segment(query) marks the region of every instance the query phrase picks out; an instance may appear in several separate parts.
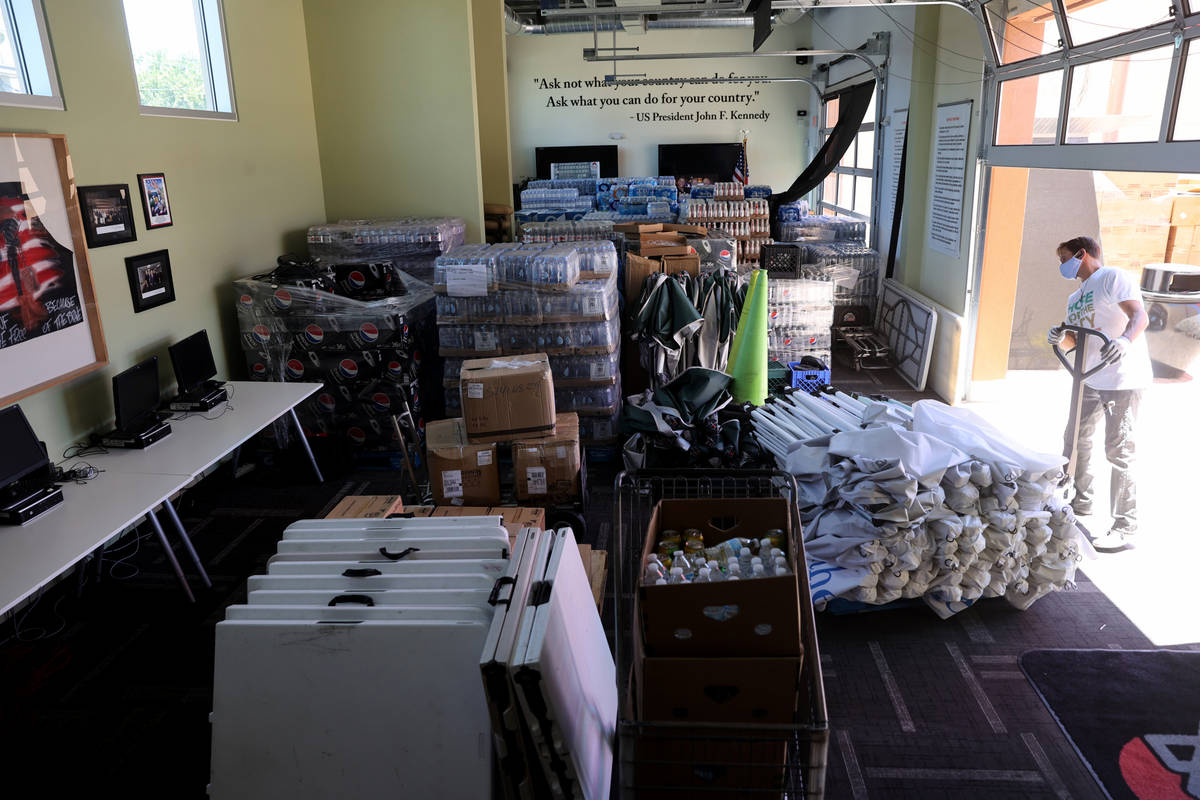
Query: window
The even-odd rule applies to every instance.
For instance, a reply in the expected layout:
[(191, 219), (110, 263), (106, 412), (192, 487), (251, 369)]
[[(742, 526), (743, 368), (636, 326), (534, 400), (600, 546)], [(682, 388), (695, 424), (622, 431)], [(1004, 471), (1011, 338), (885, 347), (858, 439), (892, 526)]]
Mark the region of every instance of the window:
[(1053, 144), (1056, 140), (1063, 74), (1061, 70), (1057, 70), (1004, 81), (1000, 85), (1000, 93), (998, 123), (996, 127), (996, 145)]
[[(823, 182), (818, 207), (821, 213), (870, 221), (872, 217), (874, 196), (873, 192), (874, 180), (876, 93), (873, 97), (855, 139), (831, 174)], [(827, 138), (837, 124), (840, 108), (840, 99), (835, 96), (825, 100), (823, 137)]]
[(62, 110), (63, 106), (41, 3), (36, 0), (0, 0), (0, 104)]
[(221, 0), (124, 0), (124, 8), (142, 113), (154, 115), (188, 116), (235, 119), (232, 84), (224, 38)]
[(992, 0), (985, 4), (985, 16), (992, 38), (997, 57), (1001, 64), (1009, 64), (1062, 49), (1061, 37), (1050, 1), (1038, 2), (1031, 0)]
[(1075, 67), (1072, 71), (1070, 104), (1067, 122), (1066, 143), (1158, 142), (1167, 87), (1170, 78), (1172, 47), (1168, 46)]
[(1177, 114), (1174, 125), (1172, 141), (1200, 140), (1200, 44), (1194, 39), (1189, 45), (1187, 58), (1185, 62)]
[(1148, 27), (1169, 20), (1173, 6), (1165, 0), (1097, 0), (1089, 3), (1071, 3), (1067, 4), (1066, 19), (1072, 44), (1077, 46)]

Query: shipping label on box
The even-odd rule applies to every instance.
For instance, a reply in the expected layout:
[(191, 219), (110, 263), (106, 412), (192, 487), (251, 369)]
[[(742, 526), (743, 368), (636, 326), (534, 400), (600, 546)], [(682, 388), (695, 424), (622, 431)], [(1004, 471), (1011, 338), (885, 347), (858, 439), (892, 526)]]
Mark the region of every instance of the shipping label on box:
[(535, 439), (523, 439), (514, 441), (512, 446), (516, 495), (519, 500), (558, 502), (574, 500), (580, 496), (580, 440), (578, 418), (576, 413), (558, 414), (555, 434)]
[(404, 508), (401, 496), (397, 495), (352, 495), (343, 498), (325, 518), (353, 518), (386, 519), (389, 515), (403, 512)]
[(642, 555), (642, 564), (654, 550), (661, 530), (700, 530), (707, 548), (732, 538), (762, 539), (771, 528), (784, 531), (790, 575), (734, 581), (639, 587), (639, 601), (646, 656), (658, 657), (794, 657), (802, 654), (799, 586), (794, 539), (790, 534), (791, 522), (788, 501), (777, 498), (699, 499), (659, 501), (648, 525)]
[(500, 498), (499, 473), (495, 444), (472, 444), (467, 441), (465, 426), (461, 418), (430, 422), (426, 427), (426, 438), (431, 489), (436, 502), (458, 505), (487, 505), (498, 502)]
[(547, 355), (539, 353), (526, 355), (468, 360), (464, 362), (460, 374), (463, 416), (469, 441), (476, 442), (506, 441), (522, 435), (537, 435), (554, 430), (555, 407), (552, 375)]

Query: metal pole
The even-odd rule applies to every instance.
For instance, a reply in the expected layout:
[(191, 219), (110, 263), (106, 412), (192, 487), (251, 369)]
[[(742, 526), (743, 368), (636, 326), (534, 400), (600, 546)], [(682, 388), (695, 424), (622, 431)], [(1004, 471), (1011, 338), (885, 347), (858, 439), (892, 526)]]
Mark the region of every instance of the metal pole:
[(164, 508), (177, 532), (182, 540), (186, 549), (194, 563), (202, 580), (207, 588), (211, 588), (212, 584), (201, 560), (198, 555), (190, 538), (169, 498), (162, 503)]
[(318, 483), (323, 483), (324, 479), (320, 469), (316, 461), (297, 416), (294, 406), (289, 412), (301, 443), (306, 453), (316, 477)]
[(195, 599), (183, 571), (163, 530), (153, 510), (147, 512), (146, 517), (163, 547), (164, 554), (172, 568), (189, 602), (195, 603)]

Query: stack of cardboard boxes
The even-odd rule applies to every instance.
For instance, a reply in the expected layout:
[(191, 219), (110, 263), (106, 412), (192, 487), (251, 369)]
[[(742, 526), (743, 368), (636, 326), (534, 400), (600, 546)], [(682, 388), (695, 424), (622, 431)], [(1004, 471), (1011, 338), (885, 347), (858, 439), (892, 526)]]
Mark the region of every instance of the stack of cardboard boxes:
[(539, 354), (466, 360), (462, 366), (460, 380), (462, 417), (430, 423), (426, 429), (431, 489), (438, 505), (489, 506), (501, 503), (501, 456), (511, 451), (513, 494), (518, 501), (533, 503), (563, 503), (579, 500), (581, 463), (579, 419), (575, 413), (556, 414), (554, 384), (547, 355)]
[(731, 724), (771, 726), (794, 724), (801, 699), (804, 656), (802, 608), (812, 609), (799, 595), (808, 586), (797, 572), (805, 566), (798, 537), (790, 533), (792, 523), (788, 500), (777, 498), (663, 500), (658, 503), (648, 527), (640, 563), (646, 564), (664, 530), (699, 529), (708, 548), (735, 537), (759, 539), (770, 529), (784, 530), (790, 574), (734, 581), (640, 586), (636, 596), (634, 643), (634, 704), (637, 722), (695, 723), (701, 728), (639, 740), (635, 761), (656, 764), (655, 785), (704, 788), (721, 797), (739, 797), (741, 792), (780, 790), (783, 784), (787, 753), (786, 734), (747, 736), (741, 765), (729, 765), (722, 773), (704, 776), (689, 767), (691, 763), (730, 762), (719, 750), (731, 744), (705, 733), (703, 726)]

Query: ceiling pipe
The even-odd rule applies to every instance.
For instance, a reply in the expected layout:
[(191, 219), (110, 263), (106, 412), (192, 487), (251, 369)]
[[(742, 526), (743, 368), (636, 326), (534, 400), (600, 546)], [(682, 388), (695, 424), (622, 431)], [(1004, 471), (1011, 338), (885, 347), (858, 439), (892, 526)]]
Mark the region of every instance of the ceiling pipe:
[[(506, 33), (510, 35), (546, 35), (621, 31), (626, 29), (620, 20), (601, 20), (579, 19), (568, 21), (556, 21), (543, 24), (526, 23), (515, 11), (505, 6), (505, 21)], [(716, 29), (752, 29), (754, 25), (753, 18), (748, 16), (734, 17), (698, 17), (688, 18), (668, 17), (645, 21), (645, 30)]]

